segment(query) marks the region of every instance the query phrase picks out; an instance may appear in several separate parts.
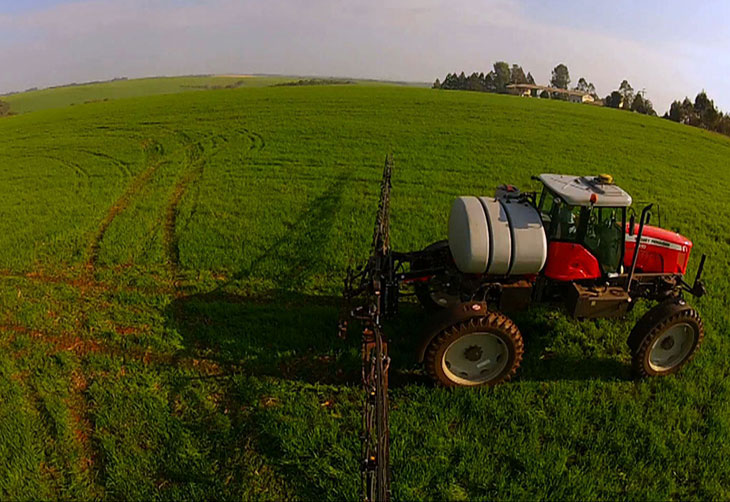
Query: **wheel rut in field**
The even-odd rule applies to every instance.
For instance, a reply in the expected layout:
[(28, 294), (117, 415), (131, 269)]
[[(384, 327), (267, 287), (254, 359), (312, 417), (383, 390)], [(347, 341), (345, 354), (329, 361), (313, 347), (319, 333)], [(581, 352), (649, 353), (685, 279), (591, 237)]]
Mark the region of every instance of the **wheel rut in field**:
[(175, 289), (163, 285), (155, 286), (133, 286), (102, 281), (90, 278), (84, 274), (72, 273), (68, 275), (49, 274), (44, 272), (37, 271), (31, 272), (16, 272), (9, 270), (0, 270), (0, 280), (28, 281), (43, 285), (63, 284), (82, 291), (98, 294), (118, 293), (120, 292), (142, 294), (157, 294), (166, 295), (175, 293)]
[[(215, 139), (210, 137), (190, 144), (187, 150), (185, 168), (182, 176), (175, 185), (168, 201), (164, 217), (163, 232), (163, 238), (167, 264), (173, 271), (179, 270), (180, 264), (180, 258), (179, 245), (176, 232), (179, 205), (188, 188), (202, 176), (207, 160), (217, 149)], [(205, 140), (211, 140), (211, 149), (207, 152), (204, 144)]]
[(130, 164), (126, 162), (107, 154), (100, 152), (89, 150), (82, 149), (77, 151), (96, 157), (107, 160), (111, 162), (118, 168), (123, 176), (131, 178), (132, 177), (132, 173), (130, 169)]
[(249, 149), (252, 152), (256, 152), (262, 150), (266, 145), (265, 141), (262, 135), (256, 132), (245, 128), (240, 129), (240, 133), (249, 139), (250, 143), (251, 143)]
[(75, 162), (55, 156), (46, 154), (44, 155), (34, 155), (34, 157), (39, 158), (51, 160), (55, 161), (68, 168), (72, 169), (78, 176), (87, 180), (91, 177), (90, 173), (83, 167), (79, 164)]
[(143, 147), (148, 154), (147, 167), (140, 174), (133, 178), (126, 190), (122, 195), (108, 210), (106, 215), (99, 226), (88, 248), (87, 255), (87, 267), (92, 269), (96, 268), (101, 248), (101, 244), (109, 227), (118, 214), (128, 207), (133, 198), (137, 195), (148, 182), (157, 169), (165, 162), (164, 155), (164, 150), (161, 144), (153, 140), (144, 142)]
[[(180, 269), (180, 257), (179, 242), (176, 232), (178, 226), (179, 206), (183, 198), (193, 185), (199, 181), (203, 174), (210, 158), (223, 148), (228, 146), (235, 138), (230, 135), (222, 134), (210, 134), (195, 142), (191, 142), (187, 154), (186, 165), (180, 178), (174, 187), (169, 199), (165, 213), (163, 226), (164, 230), (164, 248), (166, 252), (166, 261), (169, 268), (175, 273)], [(247, 139), (250, 144), (249, 152), (260, 150), (265, 144), (262, 136), (247, 129), (232, 130), (234, 134)], [(188, 139), (189, 136), (180, 133)]]

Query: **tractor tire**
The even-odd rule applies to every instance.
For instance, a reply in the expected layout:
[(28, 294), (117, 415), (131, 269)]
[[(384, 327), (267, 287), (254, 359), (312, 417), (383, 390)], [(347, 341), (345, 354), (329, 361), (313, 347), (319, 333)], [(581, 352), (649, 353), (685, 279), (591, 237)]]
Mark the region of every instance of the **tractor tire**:
[(635, 376), (639, 378), (668, 375), (675, 373), (691, 360), (702, 342), (704, 335), (704, 328), (703, 323), (697, 311), (686, 304), (675, 302), (668, 302), (656, 306), (642, 317), (631, 332), (628, 342), (632, 350), (632, 370)]
[(490, 312), (485, 315), (457, 322), (441, 331), (430, 343), (426, 351), (424, 363), (427, 371), (433, 380), (446, 387), (470, 386), (493, 386), (511, 379), (519, 367), (523, 357), (524, 345), (521, 334), (514, 322), (501, 313)]
[[(438, 311), (458, 305), (461, 301), (460, 297), (443, 290), (437, 286), (434, 290), (433, 280), (426, 283), (418, 283), (414, 285), (414, 291), (417, 298), (426, 311), (433, 312)], [(433, 243), (425, 248), (423, 252), (448, 252), (448, 241), (444, 240)], [(412, 270), (427, 269), (434, 265), (427, 259), (413, 261)]]

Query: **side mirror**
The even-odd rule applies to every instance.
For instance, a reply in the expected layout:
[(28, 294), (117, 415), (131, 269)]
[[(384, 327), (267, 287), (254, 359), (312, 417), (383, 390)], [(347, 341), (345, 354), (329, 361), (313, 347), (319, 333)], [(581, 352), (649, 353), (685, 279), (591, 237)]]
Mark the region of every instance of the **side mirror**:
[(635, 214), (632, 214), (630, 218), (629, 226), (629, 230), (628, 234), (629, 236), (633, 236), (636, 222)]

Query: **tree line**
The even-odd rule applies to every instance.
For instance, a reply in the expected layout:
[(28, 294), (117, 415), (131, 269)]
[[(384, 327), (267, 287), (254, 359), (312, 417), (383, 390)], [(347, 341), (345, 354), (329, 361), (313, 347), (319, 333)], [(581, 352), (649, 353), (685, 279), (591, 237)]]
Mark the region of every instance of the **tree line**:
[(433, 85), (433, 88), (450, 90), (466, 90), (499, 93), (507, 93), (507, 85), (512, 84), (535, 84), (535, 80), (529, 72), (526, 74), (520, 65), (514, 64), (511, 67), (507, 62), (501, 61), (494, 63), (493, 68), (486, 74), (482, 72), (478, 73), (475, 72), (467, 77), (463, 71), (460, 74), (452, 73), (447, 74), (442, 84), (437, 78)]
[[(520, 65), (500, 61), (493, 64), (493, 69), (486, 73), (473, 73), (467, 77), (464, 72), (447, 74), (443, 82), (437, 78), (432, 88), (450, 90), (466, 90), (499, 93), (507, 93), (509, 84), (530, 84), (535, 85), (535, 80), (530, 72), (526, 74)], [(592, 96), (595, 103), (614, 108), (626, 110), (649, 115), (656, 115), (651, 102), (645, 95), (644, 91), (635, 92), (627, 80), (623, 80), (618, 89), (614, 91), (601, 101), (598, 96), (594, 84), (581, 77), (574, 87), (570, 87), (571, 80), (569, 70), (565, 64), (560, 63), (551, 71), (549, 86), (557, 89), (578, 91)], [(537, 90), (533, 90), (531, 94), (542, 98), (567, 99), (567, 95), (563, 93), (550, 93), (544, 90), (538, 94)]]
[[(433, 83), (433, 88), (451, 90), (467, 90), (498, 93), (508, 93), (507, 86), (513, 84), (527, 84), (536, 85), (535, 79), (530, 72), (526, 73), (519, 64), (510, 64), (501, 60), (493, 64), (493, 69), (486, 73), (479, 73), (475, 72), (468, 76), (464, 72), (447, 74), (443, 82), (438, 79)], [(567, 65), (560, 63), (551, 71), (550, 86), (558, 89), (569, 90), (570, 77)], [(580, 78), (576, 87), (570, 89), (587, 93), (597, 98), (595, 86), (584, 78)], [(559, 98), (565, 94), (556, 94), (552, 97)], [(543, 91), (543, 97), (549, 97), (544, 95), (548, 91)]]
[(709, 98), (703, 89), (696, 97), (693, 104), (686, 96), (682, 102), (675, 100), (671, 105), (669, 111), (664, 114), (663, 118), (671, 120), (680, 123), (713, 131), (730, 136), (730, 114), (723, 113), (715, 107), (714, 101)]
[(613, 108), (626, 110), (653, 116), (657, 115), (650, 100), (645, 95), (645, 91), (634, 92), (634, 90), (627, 80), (623, 80), (618, 89), (611, 92), (604, 100), (604, 106)]
[[(442, 82), (437, 78), (432, 88), (448, 90), (465, 90), (506, 94), (508, 90), (507, 86), (511, 84), (535, 84), (535, 80), (530, 72), (526, 73), (520, 65), (500, 61), (495, 63), (489, 73), (475, 72), (468, 76), (464, 72), (447, 74)], [(680, 123), (713, 131), (730, 136), (730, 114), (724, 113), (716, 108), (704, 90), (698, 94), (693, 102), (686, 96), (683, 101), (676, 100), (672, 103), (668, 112), (664, 113), (663, 118)], [(657, 116), (652, 103), (647, 97), (644, 90), (635, 91), (627, 80), (623, 80), (617, 88), (601, 100), (597, 96), (595, 86), (582, 77), (572, 89), (592, 96), (596, 103), (604, 106), (653, 116)], [(552, 70), (549, 83), (552, 88), (568, 90), (571, 81), (567, 65), (560, 63)], [(538, 94), (541, 98), (567, 99), (565, 93), (550, 93), (544, 90)], [(533, 90), (530, 95), (538, 96), (537, 90)]]

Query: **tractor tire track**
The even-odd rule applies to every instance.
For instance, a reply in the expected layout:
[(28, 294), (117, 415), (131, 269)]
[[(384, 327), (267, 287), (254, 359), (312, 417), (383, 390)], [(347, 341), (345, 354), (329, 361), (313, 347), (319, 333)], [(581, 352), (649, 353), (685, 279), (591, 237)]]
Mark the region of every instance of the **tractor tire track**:
[(183, 196), (190, 185), (202, 175), (204, 167), (202, 162), (198, 167), (184, 175), (176, 185), (169, 200), (165, 215), (164, 224), (164, 246), (167, 256), (167, 265), (176, 270), (180, 265), (179, 243), (175, 231), (177, 226), (178, 208)]
[(33, 155), (34, 158), (53, 160), (61, 164), (61, 165), (72, 169), (78, 176), (87, 180), (91, 177), (90, 173), (83, 167), (79, 164), (62, 158), (45, 154), (47, 155)]
[[(202, 140), (191, 144), (187, 153), (187, 168), (183, 175), (174, 187), (168, 202), (164, 217), (163, 230), (163, 239), (167, 265), (175, 272), (180, 268), (180, 259), (179, 244), (176, 233), (178, 214), (178, 207), (183, 197), (190, 185), (197, 181), (202, 176), (207, 160), (205, 153), (205, 149)], [(208, 156), (213, 155), (213, 151)]]
[(148, 295), (167, 295), (176, 293), (173, 287), (160, 284), (156, 286), (133, 286), (113, 283), (96, 280), (92, 280), (83, 274), (59, 275), (48, 274), (41, 272), (16, 272), (9, 270), (0, 270), (0, 280), (15, 281), (26, 281), (43, 285), (50, 285), (61, 284), (86, 292), (97, 294), (116, 294), (121, 292)]
[(251, 144), (249, 148), (249, 152), (257, 152), (262, 150), (265, 148), (266, 144), (263, 136), (256, 132), (245, 128), (241, 128), (239, 133), (248, 138)]
[[(175, 186), (169, 199), (163, 222), (164, 248), (166, 252), (166, 263), (175, 275), (180, 269), (180, 257), (179, 242), (176, 231), (178, 227), (179, 206), (183, 198), (193, 185), (197, 183), (203, 175), (205, 168), (210, 158), (229, 144), (232, 138), (224, 134), (211, 134), (192, 144), (187, 157), (187, 169)], [(252, 145), (251, 149), (259, 149), (263, 147), (263, 137), (245, 129), (233, 132), (248, 138)], [(193, 203), (192, 217), (198, 204), (197, 198)], [(206, 149), (205, 143), (209, 143), (210, 148)], [(179, 132), (183, 136), (189, 138), (185, 133)]]
[(81, 149), (77, 151), (99, 158), (108, 160), (112, 162), (120, 171), (124, 177), (132, 178), (132, 173), (130, 168), (130, 164), (126, 162), (104, 153), (90, 150)]
[(143, 147), (148, 153), (148, 167), (133, 179), (121, 197), (109, 208), (105, 217), (100, 224), (87, 250), (87, 268), (92, 270), (96, 268), (101, 248), (101, 244), (109, 227), (118, 214), (128, 207), (132, 200), (144, 187), (158, 168), (165, 162), (164, 155), (164, 150), (161, 144), (153, 140), (143, 142)]

